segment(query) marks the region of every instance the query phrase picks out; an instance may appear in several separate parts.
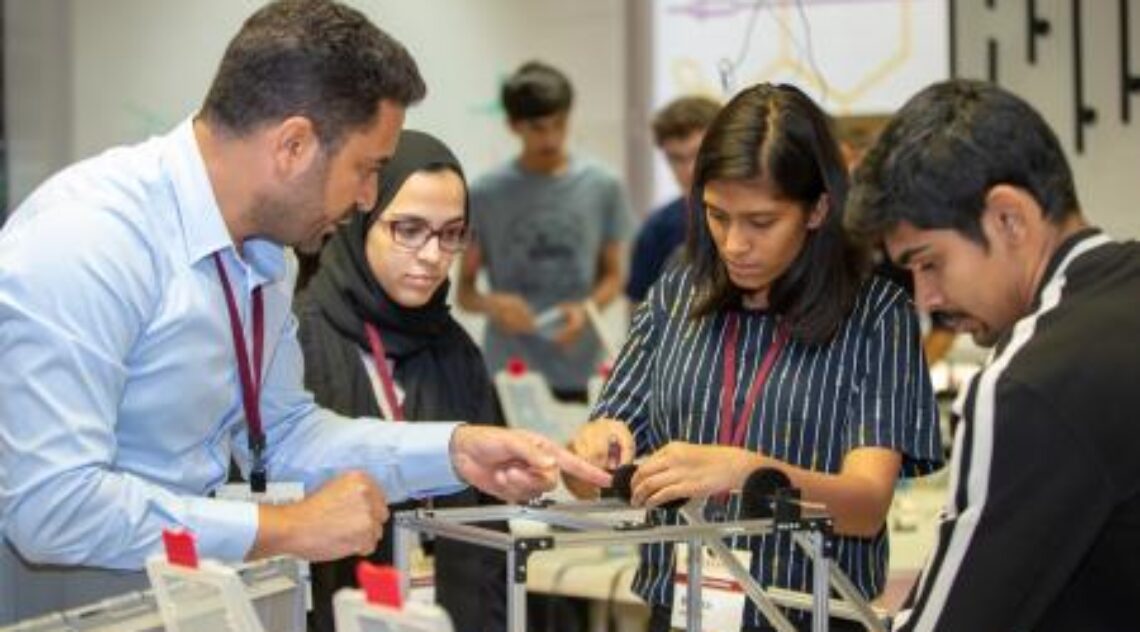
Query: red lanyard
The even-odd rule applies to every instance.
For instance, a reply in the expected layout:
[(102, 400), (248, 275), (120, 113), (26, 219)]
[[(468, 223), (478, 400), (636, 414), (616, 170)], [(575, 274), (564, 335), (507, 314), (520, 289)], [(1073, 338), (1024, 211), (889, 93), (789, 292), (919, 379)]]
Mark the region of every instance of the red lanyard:
[(243, 329), (233, 292), (224, 266), (218, 254), (214, 253), (213, 258), (224, 290), (242, 394), (242, 403), (248, 430), (249, 448), (251, 452), (252, 462), (250, 482), (252, 491), (260, 493), (266, 490), (267, 477), (264, 459), (265, 437), (260, 413), (259, 400), (262, 376), (262, 364), (264, 340), (264, 308), (261, 286), (255, 288), (252, 295), (253, 343), (253, 361), (251, 365)]
[(718, 442), (723, 445), (743, 447), (749, 418), (779, 356), (790, 338), (790, 329), (785, 326), (779, 326), (772, 344), (762, 358), (760, 367), (755, 375), (747, 393), (743, 408), (734, 420), (732, 415), (734, 397), (736, 389), (736, 351), (739, 332), (739, 319), (736, 313), (730, 313), (727, 318), (727, 327), (725, 356), (723, 366), (723, 379), (721, 397), (721, 421)]
[(388, 403), (393, 417), (392, 421), (405, 421), (404, 411), (396, 393), (394, 379), (387, 361), (385, 349), (378, 329), (370, 323), (365, 322), (364, 326), (371, 348), (375, 369), (380, 380), (384, 396)]

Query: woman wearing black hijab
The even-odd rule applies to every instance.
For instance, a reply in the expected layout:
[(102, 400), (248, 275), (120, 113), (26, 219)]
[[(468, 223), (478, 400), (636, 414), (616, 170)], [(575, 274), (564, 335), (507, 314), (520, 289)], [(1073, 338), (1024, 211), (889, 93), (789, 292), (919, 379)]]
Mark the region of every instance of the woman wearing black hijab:
[[(502, 425), (502, 417), (480, 350), (450, 314), (447, 302), (449, 268), (468, 241), (468, 205), (466, 184), (458, 161), (444, 144), (426, 133), (408, 130), (402, 133), (393, 159), (380, 173), (377, 206), (369, 214), (357, 214), (348, 225), (341, 227), (324, 248), (319, 270), (295, 303), (305, 361), (305, 384), (319, 403), (349, 417), (376, 417), (390, 421), (468, 420)], [(450, 614), (458, 631), (505, 629), (505, 568), (502, 554), (468, 544), (441, 539), (434, 543), (437, 600)], [(360, 557), (312, 565), (314, 608), (311, 623), (317, 630), (333, 630), (331, 598), (336, 589), (355, 584), (355, 567)], [(432, 500), (435, 506), (464, 506), (494, 502), (472, 489)], [(392, 526), (388, 523), (378, 549), (368, 559), (384, 562), (392, 561)], [(416, 506), (415, 501), (391, 506), (392, 512)]]

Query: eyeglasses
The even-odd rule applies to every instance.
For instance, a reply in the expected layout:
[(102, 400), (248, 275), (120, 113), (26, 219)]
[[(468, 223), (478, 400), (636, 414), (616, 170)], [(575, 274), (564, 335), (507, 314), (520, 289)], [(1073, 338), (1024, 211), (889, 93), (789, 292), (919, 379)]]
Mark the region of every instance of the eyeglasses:
[(437, 237), (440, 250), (449, 254), (453, 254), (464, 250), (469, 241), (470, 233), (468, 226), (464, 223), (454, 223), (448, 224), (439, 229), (433, 229), (428, 222), (418, 219), (404, 219), (386, 220), (380, 219), (388, 228), (393, 241), (398, 245), (413, 251), (417, 251), (425, 246), (433, 237)]

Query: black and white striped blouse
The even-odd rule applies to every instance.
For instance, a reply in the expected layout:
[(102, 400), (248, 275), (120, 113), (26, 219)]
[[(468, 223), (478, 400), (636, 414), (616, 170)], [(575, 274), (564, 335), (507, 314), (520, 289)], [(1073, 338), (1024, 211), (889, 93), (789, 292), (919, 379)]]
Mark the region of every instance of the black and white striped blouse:
[[(850, 315), (830, 342), (816, 346), (792, 339), (780, 355), (750, 416), (744, 446), (801, 468), (838, 473), (847, 452), (860, 447), (887, 447), (902, 453), (904, 477), (932, 471), (941, 464), (941, 448), (935, 400), (921, 349), (917, 320), (908, 298), (898, 286), (875, 276), (865, 283)], [(692, 320), (688, 315), (695, 297), (690, 269), (680, 266), (663, 275), (635, 314), (630, 334), (591, 418), (613, 418), (625, 421), (634, 433), (639, 455), (650, 454), (673, 440), (704, 444), (717, 443), (727, 313)], [(763, 584), (810, 591), (810, 563), (786, 535), (735, 539), (733, 547), (762, 552), (753, 556), (752, 572)], [(874, 538), (836, 537), (835, 559), (867, 596), (879, 595), (886, 581), (888, 547), (885, 531)], [(740, 310), (734, 412), (741, 409), (747, 390), (776, 331), (776, 317), (764, 311)], [(642, 562), (633, 588), (650, 603), (671, 605), (673, 588), (673, 552), (670, 544), (643, 545)], [(744, 620), (758, 624), (758, 615), (749, 603)], [(656, 518), (675, 523), (677, 516), (662, 514)], [(732, 498), (728, 515), (737, 512), (737, 498)]]

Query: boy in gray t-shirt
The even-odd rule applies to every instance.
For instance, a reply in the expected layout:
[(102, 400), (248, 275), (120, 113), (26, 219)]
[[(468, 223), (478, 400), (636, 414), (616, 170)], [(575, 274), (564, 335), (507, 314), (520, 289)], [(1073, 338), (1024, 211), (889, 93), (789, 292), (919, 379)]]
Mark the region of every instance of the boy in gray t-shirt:
[[(471, 187), (471, 215), (476, 238), (464, 257), (458, 299), (463, 308), (489, 316), (484, 352), (491, 371), (499, 371), (513, 355), (522, 358), (528, 366), (544, 375), (559, 399), (584, 401), (587, 381), (602, 359), (601, 343), (587, 322), (584, 304), (590, 299), (601, 308), (614, 298), (624, 285), (621, 268), (624, 245), (631, 230), (631, 213), (618, 179), (595, 163), (570, 156), (566, 148), (567, 124), (573, 95), (570, 83), (561, 72), (540, 62), (525, 63), (503, 86), (501, 98), (512, 130), (523, 144), (519, 157), (479, 178)], [(476, 273), (486, 265), (491, 291), (484, 295), (475, 288)], [(555, 310), (554, 327), (536, 327), (536, 316)]]

